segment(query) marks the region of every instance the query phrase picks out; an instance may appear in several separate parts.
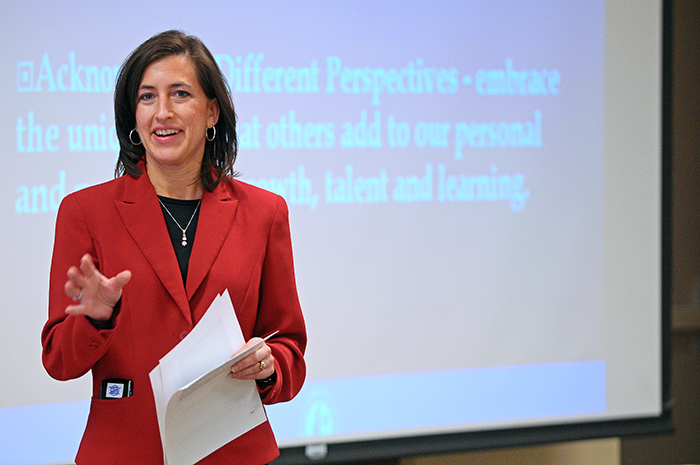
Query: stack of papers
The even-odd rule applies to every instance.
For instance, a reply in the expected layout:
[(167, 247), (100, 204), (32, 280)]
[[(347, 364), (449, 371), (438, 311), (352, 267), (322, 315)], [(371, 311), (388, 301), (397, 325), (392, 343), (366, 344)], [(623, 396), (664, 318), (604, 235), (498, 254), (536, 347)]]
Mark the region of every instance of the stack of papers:
[(229, 376), (231, 366), (259, 348), (263, 341), (232, 357), (237, 352), (244, 346), (245, 342), (227, 291), (222, 295), (218, 296), (196, 326), (180, 343), (164, 356), (150, 374), (166, 465), (192, 465), (227, 443), (267, 420), (254, 380), (233, 380)]

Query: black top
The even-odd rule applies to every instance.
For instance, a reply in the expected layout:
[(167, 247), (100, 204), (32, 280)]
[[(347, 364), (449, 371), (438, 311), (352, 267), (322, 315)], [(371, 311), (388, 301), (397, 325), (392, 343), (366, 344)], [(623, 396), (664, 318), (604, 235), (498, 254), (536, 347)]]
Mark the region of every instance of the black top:
[[(158, 196), (161, 203), (161, 207), (179, 265), (183, 281), (186, 284), (188, 265), (195, 236), (199, 213), (199, 208), (200, 200), (184, 200), (174, 199)], [(186, 245), (183, 246), (183, 233), (181, 227), (186, 229)], [(172, 215), (180, 226), (180, 228), (170, 216)]]

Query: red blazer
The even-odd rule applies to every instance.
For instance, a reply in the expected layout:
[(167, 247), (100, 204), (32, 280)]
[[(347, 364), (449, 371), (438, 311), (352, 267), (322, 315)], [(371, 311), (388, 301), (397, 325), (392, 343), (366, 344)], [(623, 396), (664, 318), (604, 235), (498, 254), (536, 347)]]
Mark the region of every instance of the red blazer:
[[(244, 337), (264, 336), (278, 329), (278, 334), (268, 341), (276, 361), (277, 381), (260, 392), (264, 404), (288, 401), (297, 394), (304, 382), (306, 334), (295, 283), (287, 206), (281, 197), (238, 181), (220, 184), (212, 193), (204, 192), (185, 285), (182, 278), (160, 205), (146, 173), (137, 179), (126, 175), (112, 181), (71, 194), (64, 199), (58, 213), (50, 279), (49, 318), (42, 332), (43, 362), (48, 374), (59, 380), (74, 379), (92, 370), (93, 392), (88, 422), (76, 459), (76, 464), (163, 464), (163, 456), (149, 374), (161, 358), (191, 330), (217, 295), (228, 288)], [(91, 254), (101, 272), (109, 278), (125, 269), (132, 270), (132, 279), (124, 288), (119, 310), (110, 329), (98, 330), (83, 316), (66, 316), (64, 309), (73, 302), (64, 294), (67, 268), (78, 263), (85, 253)], [(200, 464), (262, 464), (273, 460), (279, 453), (270, 425), (267, 421), (203, 459)], [(133, 379), (133, 397), (99, 400), (101, 381), (107, 378)]]

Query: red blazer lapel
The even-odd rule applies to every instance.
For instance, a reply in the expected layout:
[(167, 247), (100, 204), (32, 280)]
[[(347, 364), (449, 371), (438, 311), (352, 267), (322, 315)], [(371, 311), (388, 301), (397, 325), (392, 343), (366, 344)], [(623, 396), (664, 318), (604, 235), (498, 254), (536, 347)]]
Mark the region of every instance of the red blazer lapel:
[[(137, 180), (125, 174), (125, 187), (123, 200), (115, 200), (116, 206), (128, 232), (132, 236), (140, 250), (152, 267), (167, 291), (173, 298), (179, 307), (187, 321), (192, 325), (192, 317), (188, 300), (182, 280), (178, 264), (167, 229), (161, 208), (155, 191), (145, 171)], [(197, 230), (198, 236), (200, 230), (198, 226)], [(132, 279), (138, 279), (137, 275)]]
[(204, 191), (202, 199), (201, 209), (197, 225), (196, 234), (189, 262), (186, 287), (187, 295), (191, 298), (202, 283), (211, 268), (231, 230), (238, 204), (238, 199), (233, 198), (226, 184), (222, 182), (212, 193)]

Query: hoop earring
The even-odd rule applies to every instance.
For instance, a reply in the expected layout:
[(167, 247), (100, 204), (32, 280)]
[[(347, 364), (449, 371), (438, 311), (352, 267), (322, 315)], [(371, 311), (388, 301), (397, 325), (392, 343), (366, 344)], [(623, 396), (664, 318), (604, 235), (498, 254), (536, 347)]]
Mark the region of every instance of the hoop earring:
[[(215, 139), (216, 135), (216, 127), (214, 126), (211, 128), (207, 128), (205, 131), (205, 136), (207, 140), (211, 142), (212, 141)], [(210, 138), (208, 134), (209, 129), (213, 129), (213, 136)]]
[(136, 128), (135, 128), (131, 130), (129, 134), (129, 139), (132, 144), (132, 145), (137, 146), (142, 144), (142, 140), (140, 138), (140, 134), (138, 142), (134, 142), (133, 138), (133, 134), (135, 131), (138, 136), (138, 132), (136, 132)]

